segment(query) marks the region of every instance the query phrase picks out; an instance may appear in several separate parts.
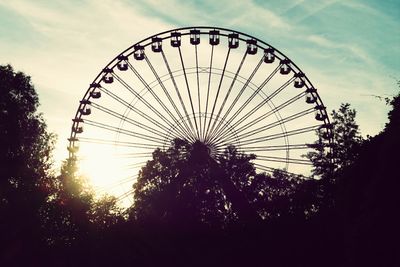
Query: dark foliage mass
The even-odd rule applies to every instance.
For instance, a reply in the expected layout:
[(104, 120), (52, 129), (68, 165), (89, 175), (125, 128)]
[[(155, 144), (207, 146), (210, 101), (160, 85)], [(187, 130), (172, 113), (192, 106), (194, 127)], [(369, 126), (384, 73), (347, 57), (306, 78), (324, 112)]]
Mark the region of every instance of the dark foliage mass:
[(41, 247), (43, 232), (39, 216), (40, 208), (51, 192), (50, 165), (50, 155), (54, 140), (53, 136), (46, 131), (46, 126), (41, 115), (36, 112), (39, 102), (38, 97), (28, 77), (20, 72), (14, 72), (11, 66), (0, 66), (0, 197), (0, 244), (1, 258), (10, 261), (19, 256), (17, 252), (22, 252), (27, 256), (34, 257), (36, 252), (31, 249)]
[(216, 159), (209, 155), (207, 147), (200, 143), (190, 144), (183, 140), (174, 140), (168, 150), (155, 150), (152, 158), (142, 169), (134, 186), (134, 205), (123, 212), (114, 197), (106, 196), (98, 200), (82, 177), (77, 176), (75, 160), (65, 160), (59, 176), (51, 172), (51, 153), (55, 137), (47, 131), (41, 114), (37, 113), (38, 97), (27, 75), (13, 70), (11, 66), (0, 66), (0, 266), (266, 266), (400, 266), (398, 205), (400, 205), (398, 165), (400, 146), (400, 95), (388, 103), (392, 108), (388, 116), (389, 120), (382, 133), (364, 140), (361, 136), (355, 119), (356, 113), (347, 103), (332, 113), (334, 136), (333, 151), (328, 154), (320, 148), (319, 141), (309, 145), (316, 150), (305, 156), (313, 162), (315, 175), (322, 179), (307, 179), (280, 171), (270, 174), (256, 173), (252, 161), (256, 156), (239, 153), (234, 147), (227, 147), (224, 153)]
[(309, 207), (297, 207), (294, 198), (299, 194), (298, 190), (303, 190), (302, 186), (311, 186), (316, 180), (305, 180), (299, 177), (276, 171), (272, 176), (264, 173), (257, 173), (251, 161), (256, 156), (239, 153), (234, 147), (228, 147), (223, 154), (215, 159), (209, 155), (205, 146), (200, 143), (191, 144), (181, 140), (175, 140), (170, 148), (166, 151), (156, 150), (153, 155), (153, 160), (148, 162), (139, 175), (138, 181), (134, 186), (135, 204), (131, 210), (131, 219), (145, 223), (160, 223), (179, 228), (202, 227), (221, 229), (234, 225), (256, 225), (268, 219), (294, 215), (304, 216), (306, 212), (311, 214), (313, 207), (311, 202)]

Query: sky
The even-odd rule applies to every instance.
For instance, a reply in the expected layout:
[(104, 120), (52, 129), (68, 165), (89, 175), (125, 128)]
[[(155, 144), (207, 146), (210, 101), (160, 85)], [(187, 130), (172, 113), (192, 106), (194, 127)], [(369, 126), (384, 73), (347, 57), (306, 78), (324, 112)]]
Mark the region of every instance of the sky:
[(280, 50), (301, 68), (316, 87), (328, 110), (338, 109), (340, 103), (349, 102), (357, 111), (357, 120), (363, 135), (375, 135), (382, 130), (386, 122), (388, 109), (385, 102), (374, 96), (390, 97), (396, 95), (399, 89), (395, 82), (400, 79), (400, 0), (295, 0), (213, 1), (173, 0), (167, 1), (147, 0), (136, 0), (132, 1), (112, 0), (60, 1), (0, 0), (0, 64), (11, 64), (15, 70), (22, 71), (31, 76), (41, 102), (40, 111), (44, 113), (49, 129), (58, 136), (55, 153), (56, 165), (67, 157), (67, 148), (72, 121), (80, 100), (91, 82), (109, 61), (131, 45), (153, 34), (178, 27), (193, 26), (216, 26), (244, 32), (265, 41)]

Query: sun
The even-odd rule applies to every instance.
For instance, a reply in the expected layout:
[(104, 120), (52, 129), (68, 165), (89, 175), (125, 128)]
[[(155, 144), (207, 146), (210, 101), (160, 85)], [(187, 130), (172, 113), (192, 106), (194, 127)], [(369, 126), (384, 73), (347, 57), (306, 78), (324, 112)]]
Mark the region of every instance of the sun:
[(100, 146), (96, 144), (88, 144), (79, 151), (79, 157), (78, 161), (79, 167), (79, 173), (88, 180), (97, 197), (105, 194), (112, 195), (118, 198), (122, 198), (125, 193), (133, 191), (132, 185), (136, 180), (139, 170), (145, 163), (144, 161), (142, 165), (138, 164), (135, 164), (135, 160), (129, 157), (128, 154), (113, 146)]

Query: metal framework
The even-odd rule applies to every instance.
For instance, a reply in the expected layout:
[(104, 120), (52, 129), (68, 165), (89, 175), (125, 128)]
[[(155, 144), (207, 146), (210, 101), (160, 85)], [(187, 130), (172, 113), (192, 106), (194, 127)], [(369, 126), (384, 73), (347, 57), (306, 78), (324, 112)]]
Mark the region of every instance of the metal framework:
[(131, 187), (141, 166), (152, 157), (152, 152), (157, 148), (165, 149), (175, 137), (191, 142), (200, 141), (209, 147), (214, 155), (221, 153), (229, 145), (234, 145), (241, 152), (256, 154), (255, 165), (258, 171), (270, 172), (277, 169), (306, 176), (310, 175), (311, 162), (303, 156), (312, 149), (306, 144), (314, 143), (317, 138), (316, 131), (323, 131), (323, 148), (329, 152), (332, 142), (332, 129), (326, 109), (316, 89), (305, 74), (283, 53), (261, 40), (247, 34), (232, 30), (214, 27), (187, 27), (167, 31), (151, 36), (133, 45), (118, 55), (106, 65), (89, 86), (80, 102), (73, 121), (68, 150), (70, 158), (88, 161), (96, 154), (93, 164), (103, 165), (112, 162), (124, 170), (120, 177), (100, 190), (109, 190), (114, 187), (120, 188), (116, 192), (121, 200), (132, 193)]

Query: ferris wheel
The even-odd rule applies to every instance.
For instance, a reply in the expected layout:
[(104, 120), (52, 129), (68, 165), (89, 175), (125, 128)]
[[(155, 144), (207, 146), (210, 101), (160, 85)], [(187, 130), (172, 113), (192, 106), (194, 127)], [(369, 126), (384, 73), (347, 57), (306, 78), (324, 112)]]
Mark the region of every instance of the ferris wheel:
[[(179, 138), (191, 143), (200, 142), (207, 146), (211, 155), (217, 158), (228, 145), (233, 145), (241, 152), (257, 155), (253, 162), (258, 172), (271, 172), (278, 170), (310, 177), (312, 164), (304, 155), (313, 149), (308, 146), (322, 136), (321, 144), (324, 150), (329, 151), (332, 143), (332, 129), (326, 109), (316, 89), (304, 73), (283, 53), (263, 41), (244, 33), (228, 29), (212, 27), (186, 27), (167, 31), (153, 35), (133, 45), (118, 55), (100, 71), (81, 99), (72, 124), (68, 150), (70, 158), (79, 160), (84, 173), (98, 182), (97, 189), (110, 193), (125, 201), (132, 193), (132, 186), (140, 170), (152, 156), (156, 148), (167, 149), (175, 138)], [(320, 131), (323, 135), (317, 135), (315, 131)]]

